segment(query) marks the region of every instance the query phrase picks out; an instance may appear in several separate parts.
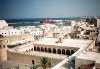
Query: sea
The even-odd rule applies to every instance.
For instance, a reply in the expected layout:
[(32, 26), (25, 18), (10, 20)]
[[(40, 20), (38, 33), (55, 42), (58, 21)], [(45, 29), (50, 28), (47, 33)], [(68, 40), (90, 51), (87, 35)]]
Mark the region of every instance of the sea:
[(20, 26), (34, 26), (43, 25), (38, 21), (43, 20), (51, 20), (49, 19), (56, 20), (73, 20), (78, 18), (31, 18), (29, 19), (5, 19), (9, 26), (17, 27)]

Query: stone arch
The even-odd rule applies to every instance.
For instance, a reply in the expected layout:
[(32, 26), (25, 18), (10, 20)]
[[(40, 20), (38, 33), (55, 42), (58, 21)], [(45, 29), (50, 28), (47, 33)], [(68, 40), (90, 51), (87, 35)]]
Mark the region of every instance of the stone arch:
[(58, 50), (58, 54), (61, 54), (61, 50), (59, 48)]
[(77, 36), (78, 39), (81, 37)]
[(5, 45), (3, 45), (3, 48), (5, 48)]
[(40, 51), (40, 49), (41, 48), (37, 47), (37, 51)]
[(57, 49), (53, 48), (53, 53), (56, 54), (56, 50)]
[(48, 48), (48, 52), (51, 53), (51, 48)]
[(68, 50), (66, 50), (66, 55), (70, 56), (68, 55), (70, 55), (70, 51)]
[(33, 48), (31, 48), (31, 51), (33, 51)]
[(41, 52), (44, 52), (44, 48), (42, 46), (41, 48)]
[(29, 53), (31, 50), (32, 49), (29, 49)]
[(32, 64), (35, 64), (34, 60), (32, 60)]
[(45, 48), (45, 52), (47, 52), (47, 48)]
[(62, 54), (65, 55), (65, 51), (66, 50), (62, 49)]
[(98, 48), (98, 51), (100, 51), (100, 48)]
[(74, 52), (73, 49), (72, 51), (71, 49), (71, 56)]
[(36, 47), (34, 47), (34, 51), (38, 50), (36, 48)]

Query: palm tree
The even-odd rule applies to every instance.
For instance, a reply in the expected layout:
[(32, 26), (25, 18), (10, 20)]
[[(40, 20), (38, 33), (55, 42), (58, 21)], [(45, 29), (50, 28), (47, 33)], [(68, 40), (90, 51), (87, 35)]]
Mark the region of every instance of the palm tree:
[(42, 57), (41, 60), (41, 64), (43, 68), (44, 69), (46, 69), (47, 65), (48, 67), (49, 59), (46, 57)]
[(17, 68), (15, 69), (19, 69), (19, 65), (15, 67)]
[(31, 65), (33, 66), (29, 68), (31, 69), (38, 69), (39, 66), (37, 65)]

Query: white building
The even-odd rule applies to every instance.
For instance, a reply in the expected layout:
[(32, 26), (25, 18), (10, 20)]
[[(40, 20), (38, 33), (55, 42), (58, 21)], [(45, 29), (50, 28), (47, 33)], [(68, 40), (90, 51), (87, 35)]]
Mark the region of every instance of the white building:
[(0, 30), (0, 35), (6, 36), (19, 35), (24, 34), (24, 31), (15, 29), (9, 29), (7, 30), (4, 29)]
[(8, 25), (5, 20), (0, 20), (0, 28), (2, 28), (6, 26), (8, 26)]
[(35, 36), (42, 36), (43, 35), (43, 31), (41, 30), (35, 30), (37, 31), (32, 31), (29, 33)]
[(75, 62), (75, 69), (80, 69), (78, 68), (82, 69), (81, 68), (83, 69), (84, 66), (84, 69), (86, 68), (89, 69), (100, 69), (100, 53), (96, 52), (85, 52), (83, 51), (80, 55), (76, 57)]
[(27, 34), (32, 34), (34, 37), (35, 35), (39, 36), (43, 35), (43, 30), (39, 28), (37, 28), (34, 26), (20, 26), (22, 27), (18, 27), (17, 29), (22, 30), (26, 33), (25, 34), (29, 33)]

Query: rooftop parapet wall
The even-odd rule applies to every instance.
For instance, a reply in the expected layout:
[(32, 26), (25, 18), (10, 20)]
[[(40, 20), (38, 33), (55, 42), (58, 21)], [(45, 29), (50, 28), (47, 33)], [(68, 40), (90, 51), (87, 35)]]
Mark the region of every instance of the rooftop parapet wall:
[(31, 42), (17, 46), (14, 48), (12, 48), (12, 50), (21, 51), (19, 52), (23, 51), (21, 52), (31, 49), (33, 49), (34, 45), (33, 47), (33, 42)]
[(10, 60), (23, 63), (30, 64), (32, 63), (32, 59), (33, 59), (32, 55), (22, 53), (16, 52), (14, 52), (8, 51), (7, 56), (8, 56), (8, 60)]
[[(40, 64), (40, 59), (45, 56), (41, 56), (38, 54), (33, 54), (22, 52), (20, 52), (8, 50), (8, 60), (19, 62), (28, 64), (32, 64), (32, 61), (33, 59), (35, 64)], [(52, 56), (47, 58), (51, 59), (51, 62), (52, 66), (53, 66), (61, 61), (62, 59), (53, 58)], [(47, 57), (46, 55), (45, 57)]]
[(37, 57), (41, 57), (39, 58), (46, 56), (44, 57), (47, 57), (51, 59), (64, 60), (62, 58), (58, 59), (59, 58), (54, 58), (53, 56), (49, 57), (44, 55), (44, 56), (38, 55), (40, 54), (35, 54), (24, 52), (15, 51), (11, 50), (13, 51), (9, 50), (8, 50), (7, 54), (8, 52), (8, 59), (10, 57), (9, 54), (16, 55), (16, 54), (20, 56), (21, 55), (26, 56)]

